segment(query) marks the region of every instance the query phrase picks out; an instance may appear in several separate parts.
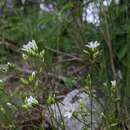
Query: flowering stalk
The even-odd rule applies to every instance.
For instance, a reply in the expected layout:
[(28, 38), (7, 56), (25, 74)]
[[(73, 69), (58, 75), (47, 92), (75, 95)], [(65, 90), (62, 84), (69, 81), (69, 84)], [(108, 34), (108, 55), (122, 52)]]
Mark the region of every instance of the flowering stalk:
[(25, 108), (30, 108), (34, 106), (32, 105), (38, 105), (39, 103), (35, 97), (31, 96), (30, 97), (26, 97), (25, 100), (25, 104), (22, 106)]

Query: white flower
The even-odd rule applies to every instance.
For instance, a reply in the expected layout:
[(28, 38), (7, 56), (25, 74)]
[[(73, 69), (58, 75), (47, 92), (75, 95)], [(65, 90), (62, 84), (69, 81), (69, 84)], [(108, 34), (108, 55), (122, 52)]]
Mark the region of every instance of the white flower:
[(31, 96), (28, 98), (26, 96), (25, 102), (28, 106), (32, 106), (34, 103), (35, 105), (38, 104), (38, 101), (36, 100), (37, 99)]
[[(104, 6), (110, 6), (110, 5), (112, 1), (113, 0), (104, 0), (103, 3)], [(119, 4), (119, 1), (121, 0), (114, 0), (115, 4)]]
[(38, 48), (38, 47), (35, 41), (36, 40), (31, 40), (33, 41), (29, 41), (27, 45), (23, 45), (22, 49), (20, 49), (26, 52), (30, 52), (29, 53), (34, 51), (39, 49)]
[(0, 83), (3, 83), (3, 81), (4, 80), (0, 79)]
[(36, 76), (36, 72), (34, 70), (31, 75), (29, 77), (29, 82), (33, 82), (35, 80)]
[(9, 66), (11, 66), (11, 63), (9, 62), (6, 64)]
[(116, 80), (113, 80), (112, 82), (111, 80), (111, 84), (114, 88), (116, 85)]
[(98, 48), (97, 47), (101, 44), (96, 41), (94, 42), (92, 41), (90, 42), (86, 45), (85, 46), (92, 49)]
[(103, 3), (104, 6), (110, 6), (112, 0), (104, 0)]
[(11, 106), (13, 105), (9, 102), (7, 102), (6, 104), (7, 106)]
[(35, 77), (36, 76), (36, 72), (34, 70), (32, 73), (32, 77)]
[(51, 4), (47, 5), (49, 6), (44, 6), (46, 5), (42, 3), (40, 4), (40, 8), (42, 11), (49, 12), (53, 11), (53, 5)]
[(72, 117), (73, 113), (74, 112), (70, 112), (68, 111), (64, 113), (64, 117), (67, 117), (69, 119)]
[(71, 118), (75, 110), (74, 108), (71, 108), (64, 113), (64, 117), (67, 117), (69, 120)]

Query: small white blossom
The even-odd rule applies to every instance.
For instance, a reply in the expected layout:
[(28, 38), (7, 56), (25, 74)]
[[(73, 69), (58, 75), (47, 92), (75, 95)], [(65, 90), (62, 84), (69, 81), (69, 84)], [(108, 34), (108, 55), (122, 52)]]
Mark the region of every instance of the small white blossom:
[(6, 64), (9, 66), (11, 66), (11, 63), (9, 62)]
[(33, 41), (29, 41), (27, 45), (23, 45), (22, 49), (20, 50), (27, 52), (32, 52), (39, 49), (38, 48), (38, 47), (35, 41), (36, 40), (31, 40)]
[(91, 49), (94, 49), (96, 48), (101, 44), (96, 41), (94, 42), (92, 41), (90, 42), (86, 45), (85, 46)]
[(111, 80), (111, 84), (114, 88), (116, 85), (116, 80), (113, 80), (112, 82)]
[(28, 106), (32, 106), (33, 104), (37, 105), (35, 104), (39, 104), (38, 103), (37, 99), (31, 96), (28, 98), (26, 96), (25, 102)]
[(53, 5), (51, 4), (50, 3), (47, 7), (45, 4), (41, 3), (40, 6), (40, 8), (42, 11), (49, 12), (53, 11)]
[(0, 83), (3, 83), (3, 81), (4, 80), (0, 79)]
[(29, 82), (33, 82), (35, 80), (36, 76), (36, 72), (34, 70), (31, 75), (29, 77)]
[(11, 106), (13, 105), (9, 102), (7, 102), (6, 104), (7, 106)]
[(34, 77), (36, 76), (36, 72), (34, 70), (32, 73), (33, 78)]
[(68, 118), (69, 120), (71, 118), (75, 110), (73, 107), (69, 109), (64, 113), (64, 117)]
[(110, 5), (112, 1), (113, 0), (104, 0), (103, 3), (104, 6), (110, 6)]
[(64, 113), (64, 117), (67, 117), (69, 119), (72, 117), (73, 113), (74, 112), (70, 112), (68, 111)]

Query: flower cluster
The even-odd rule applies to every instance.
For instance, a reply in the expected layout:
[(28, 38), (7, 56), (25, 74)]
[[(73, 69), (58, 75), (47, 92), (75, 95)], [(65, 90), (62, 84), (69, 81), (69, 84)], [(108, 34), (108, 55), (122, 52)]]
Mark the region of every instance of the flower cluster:
[(22, 105), (26, 108), (31, 107), (34, 105), (38, 105), (39, 104), (37, 100), (37, 99), (32, 96), (28, 97), (26, 97), (25, 101), (25, 105)]
[(36, 40), (31, 40), (33, 41), (29, 41), (27, 45), (23, 45), (22, 49), (21, 50), (29, 53), (34, 51), (38, 50), (38, 47), (35, 41)]
[(24, 44), (21, 50), (25, 52), (27, 52), (22, 54), (24, 60), (27, 60), (29, 57), (30, 56), (39, 58), (43, 63), (44, 61), (44, 55), (45, 51), (44, 50), (40, 51), (39, 50), (37, 45), (35, 41), (36, 40), (31, 40), (33, 41), (29, 41), (25, 46)]
[[(101, 9), (100, 10), (101, 3), (102, 3), (103, 6), (107, 8), (108, 7), (111, 5), (112, 1), (112, 0), (102, 0), (102, 2), (97, 1), (93, 2), (89, 2), (89, 3), (88, 5), (87, 0), (83, 0), (83, 4), (86, 6), (83, 7), (82, 20), (84, 21), (88, 21), (86, 22), (91, 23), (97, 26), (100, 26), (100, 21), (101, 23), (100, 18), (100, 14), (99, 16)], [(119, 4), (119, 1), (121, 0), (113, 0), (113, 1), (115, 4)]]
[[(91, 23), (97, 26), (101, 25), (100, 24), (100, 20), (99, 13), (99, 10), (100, 12), (99, 7), (96, 6), (100, 4), (95, 4), (95, 2), (90, 2), (86, 8), (86, 5), (83, 9), (82, 18), (83, 21), (88, 21), (86, 22)], [(84, 4), (85, 6), (87, 2), (84, 0)]]

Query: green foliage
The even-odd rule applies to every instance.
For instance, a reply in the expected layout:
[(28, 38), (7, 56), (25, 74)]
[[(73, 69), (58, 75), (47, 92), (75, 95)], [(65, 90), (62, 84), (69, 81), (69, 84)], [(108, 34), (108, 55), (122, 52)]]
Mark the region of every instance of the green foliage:
[[(69, 57), (75, 58), (75, 53), (78, 58), (81, 58), (81, 62), (78, 64), (86, 66), (90, 66), (87, 74), (81, 77), (76, 75), (69, 75), (65, 74), (64, 84), (72, 88), (78, 84), (79, 78), (83, 86), (87, 84), (92, 85), (97, 85), (101, 86), (100, 88), (104, 93), (107, 98), (107, 102), (105, 110), (102, 114), (104, 121), (103, 127), (107, 129), (118, 129), (119, 124), (123, 122), (121, 117), (122, 113), (125, 113), (123, 119), (129, 118), (130, 110), (130, 106), (129, 102), (130, 96), (130, 51), (130, 30), (129, 1), (125, 1), (122, 5), (116, 5), (113, 0), (109, 7), (105, 7), (102, 5), (100, 5), (100, 25), (98, 26), (82, 21), (82, 9), (84, 5), (81, 1), (76, 1), (72, 0), (66, 3), (64, 0), (56, 0), (54, 1), (50, 0), (54, 5), (54, 11), (50, 12), (45, 12), (33, 7), (23, 5), (19, 7), (15, 5), (12, 13), (11, 14), (5, 6), (4, 7), (4, 14), (0, 18), (0, 63), (8, 62), (9, 57), (13, 58), (12, 51), (8, 48), (6, 44), (8, 43), (17, 47), (20, 48), (29, 41), (35, 39), (38, 44), (38, 50), (33, 48), (31, 52), (25, 51), (23, 57), (27, 62), (31, 62), (32, 66), (36, 69), (36, 73), (31, 73), (28, 77), (24, 77), (24, 74), (21, 75), (21, 87), (14, 92), (11, 96), (16, 100), (20, 100), (18, 104), (19, 106), (24, 102), (25, 98), (31, 95), (35, 96), (39, 98), (43, 93), (41, 92), (42, 86), (42, 82), (40, 81), (40, 77), (45, 69), (49, 69), (51, 73), (51, 71), (55, 73), (60, 72), (59, 74), (63, 74), (62, 69), (67, 67), (74, 62), (63, 62), (63, 64), (59, 63), (65, 60)], [(7, 103), (11, 101), (10, 97), (3, 87), (0, 90), (0, 125), (5, 126), (14, 128), (15, 121), (12, 114), (17, 109), (13, 107), (14, 108), (7, 107)], [(100, 43), (100, 46), (93, 49), (85, 45), (92, 41), (96, 41)], [(50, 97), (54, 95), (49, 94), (48, 101), (49, 105), (55, 102), (54, 98)], [(117, 82), (117, 86), (112, 86), (110, 82), (114, 80)], [(91, 74), (91, 78), (86, 82), (85, 77)], [(4, 5), (4, 1), (0, 1), (0, 5)], [(92, 90), (89, 90), (91, 97), (92, 95)], [(101, 85), (105, 82), (108, 85)], [(51, 92), (47, 92), (43, 94), (47, 94)], [(19, 49), (20, 54), (22, 49)], [(86, 7), (88, 4), (86, 2)], [(125, 107), (125, 112), (123, 110)], [(77, 62), (73, 63), (77, 64)]]

